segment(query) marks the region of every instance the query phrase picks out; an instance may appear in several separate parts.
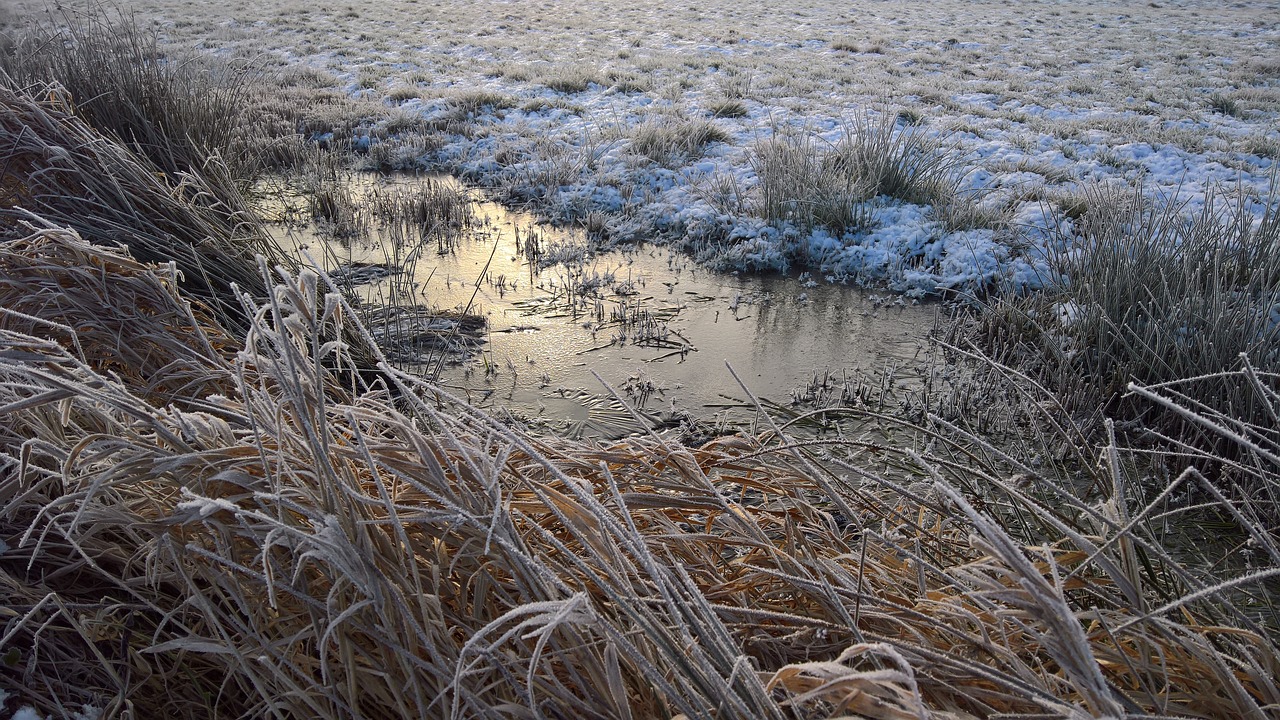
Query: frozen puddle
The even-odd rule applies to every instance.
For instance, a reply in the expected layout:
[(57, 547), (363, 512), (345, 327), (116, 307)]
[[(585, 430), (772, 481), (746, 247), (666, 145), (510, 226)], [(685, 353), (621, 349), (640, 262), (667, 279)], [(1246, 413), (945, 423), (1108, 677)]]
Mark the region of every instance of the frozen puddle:
[[(416, 210), (408, 223), (389, 222), (386, 208), (394, 201), (413, 208), (419, 197), (462, 192), (447, 179), (355, 175), (345, 181), (354, 214), (327, 206), (319, 208), (322, 221), (278, 229), (281, 243), (309, 254), (337, 279), (347, 282), (400, 363), (435, 377), (443, 387), (477, 405), (500, 410), (563, 434), (610, 438), (687, 419), (724, 423), (745, 419), (753, 405), (733, 374), (758, 398), (785, 405), (813, 390), (815, 377), (842, 379), (914, 360), (934, 320), (935, 308), (892, 302), (822, 278), (741, 275), (712, 272), (658, 246), (590, 254), (584, 232), (539, 225), (532, 216), (470, 197), (467, 216), (452, 208), (419, 223), (432, 213)], [(398, 347), (396, 337), (407, 334), (427, 341)], [(385, 305), (423, 307), (387, 315)], [(370, 208), (383, 208), (381, 219)]]

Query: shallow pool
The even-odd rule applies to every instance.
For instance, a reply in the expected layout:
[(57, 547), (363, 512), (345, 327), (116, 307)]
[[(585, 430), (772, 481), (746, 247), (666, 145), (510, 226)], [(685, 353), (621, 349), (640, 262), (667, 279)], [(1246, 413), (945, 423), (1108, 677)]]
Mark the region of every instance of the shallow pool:
[[(358, 232), (336, 233), (329, 222), (277, 227), (278, 240), (357, 283), (352, 289), (367, 306), (419, 304), (438, 312), (446, 325), (461, 313), (483, 317), (488, 322), (460, 331), (450, 351), (437, 347), (400, 362), (435, 377), (440, 384), (475, 404), (503, 411), (565, 434), (614, 437), (691, 417), (708, 422), (730, 422), (753, 404), (743, 385), (758, 399), (788, 405), (825, 384), (847, 385), (853, 377), (873, 375), (887, 366), (911, 366), (934, 322), (938, 306), (909, 304), (894, 296), (880, 297), (828, 278), (718, 273), (698, 266), (687, 258), (657, 246), (588, 253), (585, 232), (540, 225), (533, 216), (470, 195), (470, 221), (433, 234), (394, 229), (374, 219), (361, 223)], [(391, 195), (411, 196), (431, 183), (450, 183), (438, 177), (356, 175), (346, 179), (357, 207), (367, 198), (383, 202)]]

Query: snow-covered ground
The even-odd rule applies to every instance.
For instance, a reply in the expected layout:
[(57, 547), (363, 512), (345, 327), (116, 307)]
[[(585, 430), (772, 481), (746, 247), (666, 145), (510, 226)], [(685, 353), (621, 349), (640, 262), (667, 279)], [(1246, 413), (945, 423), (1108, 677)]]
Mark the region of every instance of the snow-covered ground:
[[(593, 223), (610, 237), (680, 243), (704, 262), (747, 269), (809, 268), (821, 277), (885, 285), (917, 296), (945, 288), (1036, 287), (1057, 207), (1071, 204), (1089, 182), (1135, 183), (1195, 207), (1219, 184), (1266, 199), (1280, 150), (1280, 5), (1273, 2), (929, 2), (793, 0), (720, 0), (569, 3), (549, 0), (386, 0), (365, 4), (287, 0), (136, 0), (123, 3), (169, 42), (261, 64), (321, 96), (340, 93), (384, 106), (390, 118), (349, 138), (380, 164), (448, 170), (509, 199), (529, 200), (552, 219)], [(818, 148), (835, 144), (867, 110), (898, 113), (903, 131), (928, 133), (961, 159), (963, 199), (985, 220), (962, 227), (941, 223), (938, 210), (882, 197), (868, 202), (871, 225), (844, 235), (772, 225), (751, 211), (758, 192), (753, 148), (779, 131), (807, 135)], [(634, 142), (642, 127), (711, 121), (724, 138), (696, 152), (654, 159)]]

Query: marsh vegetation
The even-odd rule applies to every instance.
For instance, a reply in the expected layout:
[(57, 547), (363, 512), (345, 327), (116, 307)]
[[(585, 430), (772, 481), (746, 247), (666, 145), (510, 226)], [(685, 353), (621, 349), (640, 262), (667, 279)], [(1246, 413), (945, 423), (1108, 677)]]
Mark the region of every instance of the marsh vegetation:
[[(654, 47), (633, 10), (606, 24), (589, 8), (514, 6), (500, 25), (563, 39), (555, 25), (612, 29), (630, 39), (573, 64), (560, 45), (503, 54), (478, 33), (453, 55), (476, 57), (495, 86), (444, 87), (476, 80), (455, 61), (420, 70), (389, 64), (417, 3), (387, 4), (385, 32), (346, 40), (367, 54), (346, 63), (315, 43), (373, 12), (364, 8), (263, 7), (258, 25), (178, 23), (158, 1), (138, 20), (68, 15), (13, 31), (0, 58), (0, 496), (0, 709), (60, 717), (512, 717), (672, 718), (1271, 717), (1280, 705), (1280, 544), (1280, 226), (1273, 163), (1274, 67), (1242, 57), (1220, 67), (1192, 37), (1149, 58), (1152, 71), (1237, 84), (1205, 99), (1188, 82), (1163, 85), (1148, 98), (1096, 66), (1067, 77), (1008, 74), (1024, 33), (990, 56), (960, 39), (915, 45), (873, 14), (864, 39), (830, 23), (797, 47), (861, 57), (887, 78), (918, 64), (1040, 98), (1047, 88), (1155, 111), (1103, 130), (1096, 117), (1059, 120), (939, 87), (909, 103), (849, 88), (838, 122), (813, 106), (840, 82), (802, 68), (795, 54), (736, 15), (693, 55), (678, 31)], [(645, 407), (669, 388), (646, 372), (595, 391), (634, 424), (590, 439), (480, 404), (477, 388), (541, 369), (494, 356), (494, 331), (565, 319), (611, 347), (696, 356), (689, 311), (668, 309), (642, 269), (655, 264), (711, 287), (702, 317), (767, 314), (744, 283), (775, 282), (797, 315), (775, 316), (804, 330), (800, 313), (820, 306), (845, 333), (856, 315), (844, 283), (870, 285), (867, 313), (910, 313), (913, 295), (947, 298), (947, 315), (910, 368), (804, 368), (791, 392), (762, 398), (751, 377), (726, 369), (745, 419), (655, 418)], [(1118, 24), (1095, 5), (1018, 12), (1055, 29), (1049, 49), (1064, 52), (1090, 20), (1101, 43), (1126, 41), (1154, 22), (1218, 33), (1216, 22), (1150, 4)], [(1234, 184), (1193, 183), (1168, 193), (1133, 170), (1152, 157), (1135, 141), (1149, 132), (1238, 168)], [(516, 202), (559, 226), (488, 220), (487, 201)], [(483, 306), (525, 293), (534, 313), (501, 327)], [(236, 63), (296, 29), (277, 70)], [(802, 278), (714, 279), (707, 267), (804, 271)], [(451, 171), (470, 187), (428, 176), (396, 184), (352, 171)], [(443, 41), (468, 32), (460, 7), (443, 3), (434, 22), (457, 21)], [(971, 128), (939, 127), (963, 94)], [(995, 160), (980, 148), (997, 137), (1026, 153)], [(1181, 135), (1177, 119), (1202, 107), (1207, 125)], [(1239, 33), (1269, 43), (1265, 23)], [(827, 11), (798, 3), (794, 18)]]

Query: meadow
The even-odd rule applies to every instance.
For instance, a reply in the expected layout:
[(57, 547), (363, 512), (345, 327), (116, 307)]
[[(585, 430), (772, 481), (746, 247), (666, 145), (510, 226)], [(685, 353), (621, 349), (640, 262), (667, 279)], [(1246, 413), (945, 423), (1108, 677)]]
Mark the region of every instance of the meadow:
[[(396, 0), (372, 9), (352, 5), (136, 3), (130, 6), (164, 47), (199, 48), (228, 61), (266, 70), (280, 83), (263, 102), (277, 132), (357, 147), (372, 168), (445, 168), (511, 202), (534, 203), (545, 216), (564, 222), (596, 222), (612, 239), (662, 238), (722, 267), (764, 270), (803, 266), (916, 295), (1042, 286), (1061, 220), (1050, 210), (1079, 208), (1082, 185), (1112, 181), (1140, 185), (1194, 211), (1217, 185), (1236, 186), (1256, 204), (1272, 198), (1269, 178), (1280, 148), (1276, 127), (1276, 9), (1265, 3), (1123, 3), (932, 3), (902, 11), (881, 2), (834, 7), (819, 3), (756, 6), (728, 3), (565, 6), (553, 3), (420, 3)], [(868, 124), (890, 135), (881, 145), (928, 150), (929, 161), (888, 160), (923, 178), (914, 188), (866, 177), (886, 170), (856, 166)]]
[[(1280, 8), (1263, 2), (821, 4), (618, 4), (389, 2), (375, 6), (141, 1), (121, 8), (51, 9), (16, 2), (0, 14), (0, 596), (0, 711), (6, 717), (1013, 718), (1280, 717), (1280, 497), (1280, 207), (1277, 195)], [(710, 269), (805, 275), (950, 307), (909, 392), (844, 394), (781, 415), (759, 401), (750, 425), (703, 434), (661, 432), (636, 411), (637, 434), (610, 442), (570, 439), (495, 417), (401, 363), (363, 298), (273, 242), (264, 208), (285, 204), (332, 231), (382, 221), (445, 253), (444, 232), (470, 224), (449, 192), (397, 197), (380, 221), (363, 214), (334, 179), (347, 170), (448, 172), (478, 193), (583, 233), (586, 253), (641, 241), (673, 248)]]

